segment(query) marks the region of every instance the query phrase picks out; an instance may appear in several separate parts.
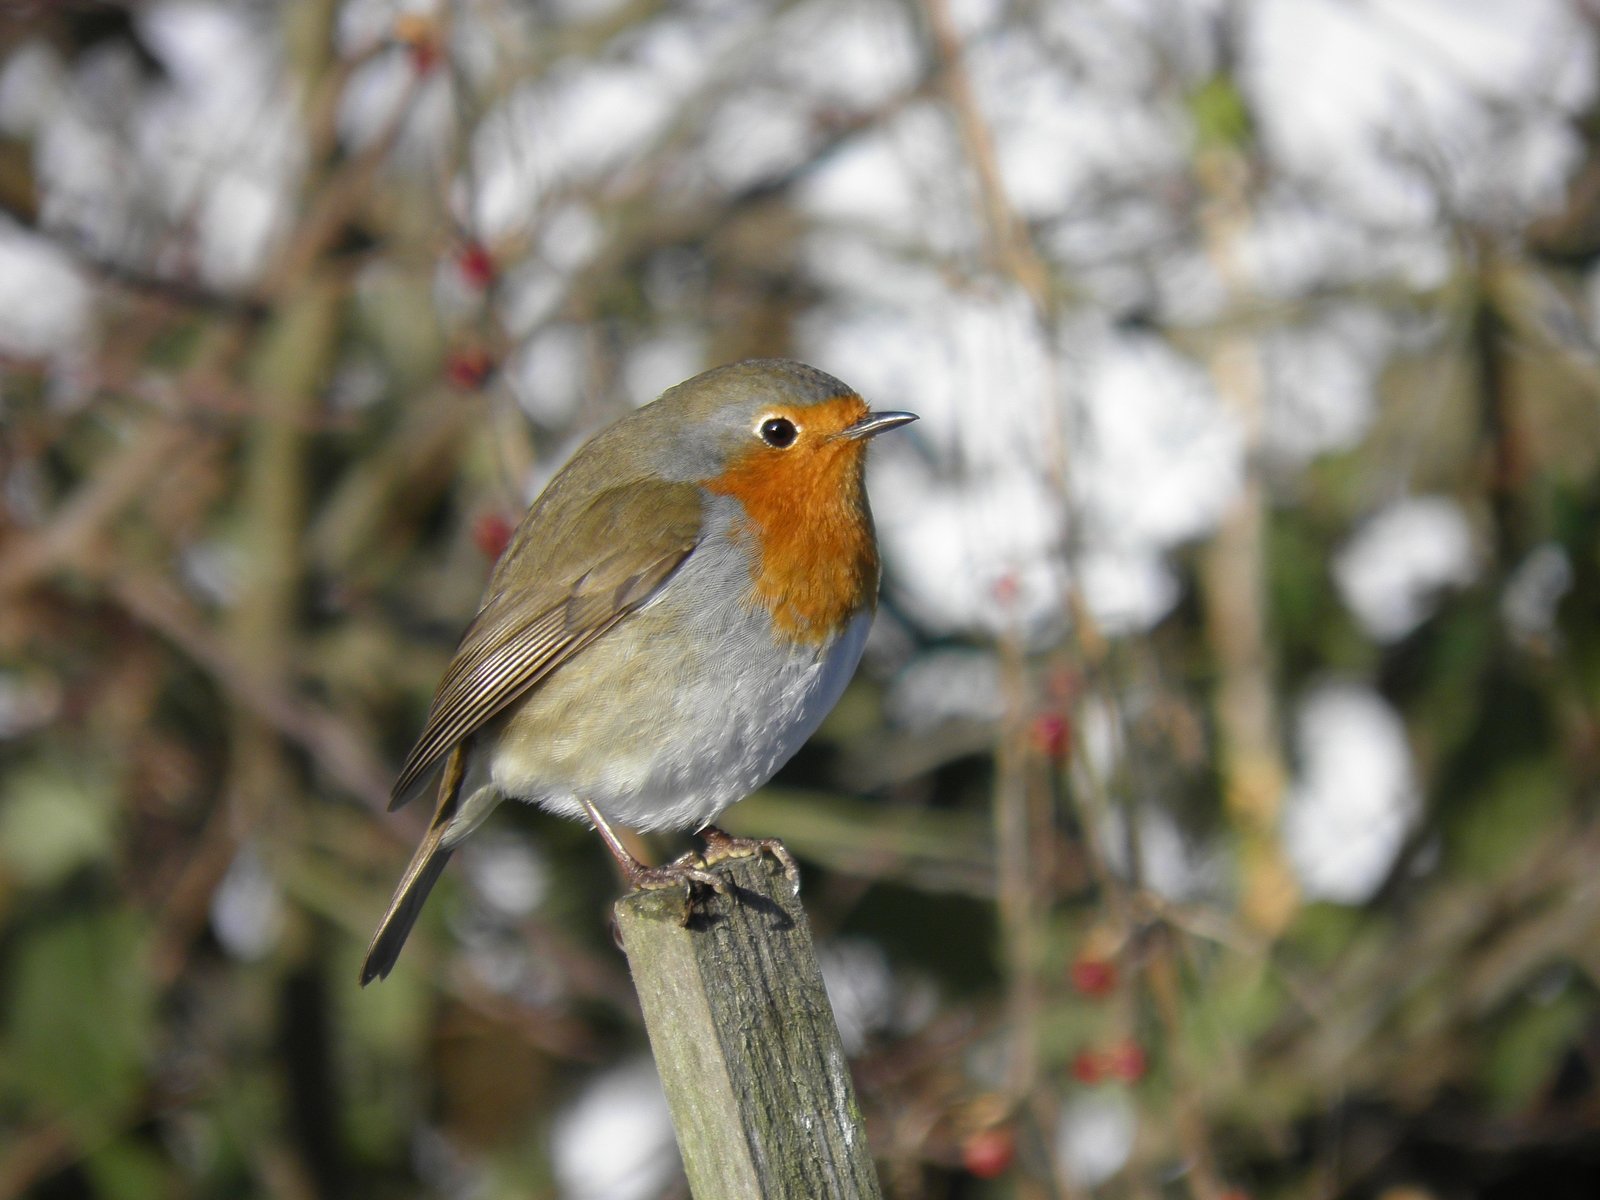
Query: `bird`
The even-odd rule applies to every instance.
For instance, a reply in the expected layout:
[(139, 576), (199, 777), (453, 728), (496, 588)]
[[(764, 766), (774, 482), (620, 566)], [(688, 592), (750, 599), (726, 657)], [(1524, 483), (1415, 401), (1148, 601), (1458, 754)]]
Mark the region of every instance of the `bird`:
[[(378, 926), (360, 971), (361, 985), (388, 976), (432, 886), (463, 839), (504, 799), (517, 799), (594, 826), (631, 887), (724, 885), (706, 868), (729, 857), (771, 852), (795, 878), (794, 862), (776, 839), (733, 838), (713, 823), (723, 810), (765, 783), (807, 740), (839, 698), (859, 662), (878, 601), (881, 563), (864, 481), (866, 449), (874, 437), (918, 419), (912, 412), (871, 410), (858, 393), (820, 369), (785, 359), (757, 359), (715, 368), (675, 386), (587, 440), (535, 499), (499, 558), (392, 790), (390, 811), (409, 801), (438, 773), (437, 809)], [(697, 831), (706, 848), (660, 867), (641, 864), (622, 845), (616, 827)]]

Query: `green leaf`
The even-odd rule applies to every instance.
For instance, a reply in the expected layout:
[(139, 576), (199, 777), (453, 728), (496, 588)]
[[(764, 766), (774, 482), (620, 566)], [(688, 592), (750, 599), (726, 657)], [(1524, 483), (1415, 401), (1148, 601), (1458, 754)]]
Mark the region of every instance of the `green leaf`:
[(124, 1117), (140, 1091), (154, 1029), (154, 989), (143, 967), (145, 950), (142, 924), (129, 913), (82, 913), (56, 920), (25, 933), (8, 970), (9, 993), (5, 1022), (6, 1059), (0, 1069), (0, 1085), (46, 1117), (64, 1119), (89, 1135), (101, 1133)]
[(85, 1167), (94, 1184), (95, 1195), (110, 1200), (143, 1200), (147, 1197), (175, 1195), (174, 1180), (161, 1154), (146, 1142), (130, 1137), (115, 1139), (85, 1159)]
[(1483, 1067), (1485, 1084), (1502, 1111), (1516, 1111), (1532, 1101), (1557, 1068), (1562, 1052), (1579, 1038), (1589, 1016), (1588, 1005), (1569, 987), (1553, 1000), (1522, 1005), (1492, 1039)]
[(1559, 762), (1553, 759), (1527, 759), (1498, 765), (1487, 774), (1476, 793), (1459, 801), (1447, 834), (1453, 868), (1468, 878), (1500, 878), (1514, 873), (1522, 866), (1527, 848), (1559, 822), (1570, 786)]
[(1241, 93), (1232, 79), (1223, 74), (1211, 78), (1190, 94), (1188, 105), (1198, 141), (1202, 147), (1245, 147), (1251, 140), (1253, 126), (1248, 108)]
[(39, 763), (18, 771), (10, 778), (0, 810), (0, 864), (25, 886), (46, 887), (58, 882), (80, 866), (109, 858), (115, 846), (116, 800), (108, 783), (89, 769), (71, 769), (64, 765)]

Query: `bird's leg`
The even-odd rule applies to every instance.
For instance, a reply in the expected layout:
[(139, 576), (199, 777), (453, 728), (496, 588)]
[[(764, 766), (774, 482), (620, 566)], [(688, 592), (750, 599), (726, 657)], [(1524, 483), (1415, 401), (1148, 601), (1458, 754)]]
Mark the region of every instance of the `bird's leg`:
[(665, 866), (654, 867), (641, 863), (629, 853), (614, 830), (594, 805), (587, 798), (580, 798), (583, 808), (631, 887), (635, 889), (687, 886), (691, 883), (700, 883), (724, 895), (729, 888), (724, 880), (708, 871), (692, 856), (685, 856)]
[(729, 859), (743, 857), (758, 857), (763, 853), (771, 855), (782, 867), (787, 878), (798, 885), (799, 873), (796, 861), (780, 840), (775, 838), (741, 838), (732, 836), (709, 822), (696, 834), (707, 846), (702, 860), (709, 866)]

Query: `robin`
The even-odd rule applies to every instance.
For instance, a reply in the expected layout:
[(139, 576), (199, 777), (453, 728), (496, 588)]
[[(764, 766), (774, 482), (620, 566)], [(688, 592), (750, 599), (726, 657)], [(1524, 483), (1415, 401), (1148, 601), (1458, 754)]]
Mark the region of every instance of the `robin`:
[[(678, 385), (587, 442), (535, 500), (500, 558), (392, 792), (391, 810), (403, 804), (442, 766), (437, 811), (376, 932), (360, 974), (362, 984), (388, 975), (431, 887), (459, 843), (507, 796), (593, 823), (631, 886), (721, 882), (704, 868), (729, 857), (770, 851), (794, 874), (793, 862), (774, 839), (735, 839), (711, 824), (723, 810), (767, 781), (804, 743), (840, 696), (861, 655), (877, 601), (880, 565), (862, 474), (869, 439), (916, 419), (913, 413), (871, 411), (854, 391), (818, 369), (785, 360), (755, 360), (718, 368)], [(663, 867), (646, 867), (625, 850), (612, 823), (639, 829), (697, 829), (707, 850)]]

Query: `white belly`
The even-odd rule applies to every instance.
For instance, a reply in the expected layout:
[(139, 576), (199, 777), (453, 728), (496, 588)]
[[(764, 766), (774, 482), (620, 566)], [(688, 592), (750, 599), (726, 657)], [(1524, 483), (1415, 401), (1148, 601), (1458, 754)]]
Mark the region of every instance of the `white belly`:
[[(578, 796), (585, 793), (608, 818), (637, 829), (698, 828), (713, 820), (721, 811), (766, 783), (806, 742), (839, 699), (857, 665), (871, 620), (870, 612), (854, 617), (846, 633), (825, 650), (807, 647), (744, 658), (739, 669), (714, 672), (683, 684), (656, 710), (669, 734), (652, 746), (648, 739), (619, 741), (599, 769), (552, 793), (546, 780), (532, 798), (562, 815), (581, 816)], [(525, 795), (513, 779), (495, 779), (507, 795)]]

